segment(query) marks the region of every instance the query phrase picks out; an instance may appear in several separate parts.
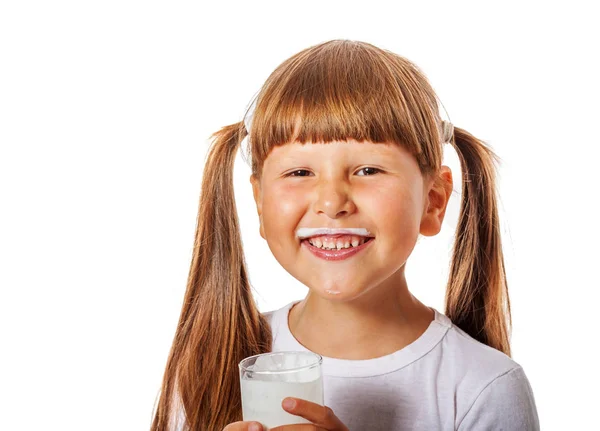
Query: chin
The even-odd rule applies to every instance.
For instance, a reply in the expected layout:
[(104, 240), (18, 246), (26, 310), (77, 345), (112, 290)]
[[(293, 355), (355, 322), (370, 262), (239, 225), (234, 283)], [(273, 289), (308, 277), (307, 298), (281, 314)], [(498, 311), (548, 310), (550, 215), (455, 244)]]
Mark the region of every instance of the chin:
[(344, 302), (356, 297), (356, 293), (350, 289), (345, 289), (341, 290), (337, 288), (327, 288), (325, 289), (320, 289), (318, 295), (322, 298), (331, 301), (335, 301)]

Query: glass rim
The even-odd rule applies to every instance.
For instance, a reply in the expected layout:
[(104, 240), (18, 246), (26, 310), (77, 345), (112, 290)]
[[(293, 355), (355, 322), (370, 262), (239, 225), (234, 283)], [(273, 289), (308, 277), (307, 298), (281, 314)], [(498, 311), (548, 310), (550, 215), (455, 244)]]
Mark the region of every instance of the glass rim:
[[(323, 360), (322, 356), (318, 354), (313, 352), (297, 351), (280, 351), (276, 352), (271, 352), (263, 353), (255, 355), (245, 358), (239, 362), (238, 366), (241, 371), (245, 371), (261, 375), (286, 374), (300, 371), (312, 368), (316, 366), (322, 365)], [(286, 369), (287, 370), (273, 370), (257, 371), (248, 369), (243, 363), (259, 356), (266, 356), (286, 354), (290, 353), (315, 356), (316, 361), (304, 366)]]

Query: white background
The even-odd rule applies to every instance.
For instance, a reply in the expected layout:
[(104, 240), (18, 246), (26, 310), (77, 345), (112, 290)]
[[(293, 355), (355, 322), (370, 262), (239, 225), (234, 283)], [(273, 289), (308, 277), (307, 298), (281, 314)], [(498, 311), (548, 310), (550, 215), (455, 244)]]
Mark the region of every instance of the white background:
[[(90, 1), (21, 2), (5, 0), (0, 7), (0, 428), (7, 430), (147, 430), (182, 303), (191, 254), (203, 166), (210, 133), (240, 120), (250, 100), (276, 66), (301, 49), (334, 38), (362, 40), (405, 56), (424, 70), (454, 123), (489, 143), (504, 160), (499, 172), (502, 229), (513, 314), (513, 358), (523, 366), (533, 387), (543, 430), (587, 429), (597, 418), (598, 356), (593, 354), (597, 336), (598, 274), (598, 199), (596, 191), (599, 140), (598, 24), (589, 2), (363, 2), (224, 2)], [(235, 189), (250, 275), (261, 312), (277, 308), (304, 296), (308, 290), (281, 268), (258, 233), (258, 222), (248, 180), (250, 172), (238, 154)], [(458, 189), (451, 201), (443, 231), (437, 237), (421, 239), (408, 263), (407, 274), (412, 292), (428, 305), (441, 309), (460, 197)], [(457, 155), (448, 149), (445, 162), (460, 179)]]

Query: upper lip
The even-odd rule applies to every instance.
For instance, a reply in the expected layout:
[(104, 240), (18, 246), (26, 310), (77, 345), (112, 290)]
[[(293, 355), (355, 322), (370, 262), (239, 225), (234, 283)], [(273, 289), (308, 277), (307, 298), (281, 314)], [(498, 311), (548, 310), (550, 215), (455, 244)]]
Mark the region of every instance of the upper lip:
[(299, 228), (297, 232), (298, 239), (303, 239), (310, 238), (315, 236), (328, 235), (352, 235), (366, 237), (375, 237), (367, 229), (363, 228)]

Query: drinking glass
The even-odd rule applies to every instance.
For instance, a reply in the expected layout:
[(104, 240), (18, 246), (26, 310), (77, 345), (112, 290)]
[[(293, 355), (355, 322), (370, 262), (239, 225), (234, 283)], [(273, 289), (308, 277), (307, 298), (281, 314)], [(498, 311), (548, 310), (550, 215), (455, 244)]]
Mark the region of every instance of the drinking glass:
[(302, 417), (290, 414), (283, 409), (282, 404), (283, 399), (287, 397), (295, 397), (324, 405), (324, 395), (321, 364), (323, 358), (316, 353), (299, 351), (285, 351), (260, 354), (243, 359), (239, 364), (243, 417), (243, 421), (258, 421), (267, 429), (283, 425), (312, 423)]

